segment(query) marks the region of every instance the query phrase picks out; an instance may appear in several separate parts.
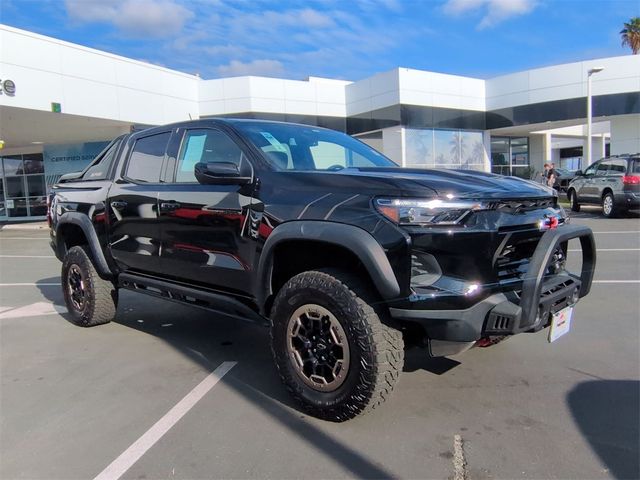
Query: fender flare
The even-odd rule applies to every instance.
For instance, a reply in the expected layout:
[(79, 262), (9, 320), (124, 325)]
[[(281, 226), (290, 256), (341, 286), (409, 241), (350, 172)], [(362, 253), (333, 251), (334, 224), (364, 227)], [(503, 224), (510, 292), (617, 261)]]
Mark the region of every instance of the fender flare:
[(345, 248), (358, 257), (367, 271), (380, 295), (386, 300), (397, 298), (400, 293), (400, 287), (384, 250), (371, 234), (361, 228), (350, 225), (323, 221), (291, 221), (277, 226), (266, 240), (259, 259), (257, 275), (260, 287), (258, 294), (259, 306), (263, 309), (268, 297), (274, 293), (271, 286), (271, 276), (273, 268), (273, 253), (276, 246), (285, 241), (294, 240), (311, 240), (339, 246)]
[[(114, 276), (108, 264), (103, 252), (93, 225), (87, 215), (76, 212), (66, 212), (59, 217), (56, 228), (56, 238), (61, 240), (61, 227), (67, 224), (72, 224), (80, 227), (84, 234), (91, 252), (95, 267), (100, 275), (109, 278)], [(61, 251), (62, 245), (58, 239), (57, 245), (59, 257), (64, 252)]]

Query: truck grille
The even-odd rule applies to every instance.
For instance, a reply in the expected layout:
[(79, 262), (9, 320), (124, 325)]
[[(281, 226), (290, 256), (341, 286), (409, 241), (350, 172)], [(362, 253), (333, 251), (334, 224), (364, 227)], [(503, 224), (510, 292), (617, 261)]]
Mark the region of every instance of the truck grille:
[(523, 280), (528, 268), (530, 259), (532, 256), (541, 237), (541, 234), (532, 237), (529, 233), (529, 236), (524, 238), (517, 238), (511, 237), (503, 247), (496, 258), (495, 264), (497, 273), (499, 285), (507, 285), (514, 282), (518, 282)]
[(524, 199), (493, 202), (490, 203), (490, 209), (499, 211), (505, 213), (519, 213), (538, 209), (542, 209), (556, 206), (556, 200), (552, 198), (547, 198), (545, 199)]

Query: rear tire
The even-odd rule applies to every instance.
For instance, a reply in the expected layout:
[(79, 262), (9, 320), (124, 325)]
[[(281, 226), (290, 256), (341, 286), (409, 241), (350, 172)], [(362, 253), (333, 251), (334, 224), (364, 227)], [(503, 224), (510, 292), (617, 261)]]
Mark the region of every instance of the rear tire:
[(339, 270), (328, 270), (304, 272), (293, 277), (282, 287), (274, 302), (271, 318), (271, 347), (276, 366), (283, 382), (296, 401), (311, 415), (330, 421), (344, 421), (374, 409), (389, 397), (398, 380), (404, 362), (404, 346), (401, 332), (382, 323), (370, 304), (373, 297), (371, 291), (358, 277), (347, 274)]
[(577, 194), (576, 194), (575, 190), (570, 190), (569, 195), (571, 210), (575, 212), (580, 212), (580, 205), (578, 202)]
[(117, 291), (112, 282), (102, 279), (98, 274), (85, 248), (80, 246), (75, 246), (68, 250), (63, 260), (61, 277), (64, 299), (71, 318), (71, 322), (78, 326), (89, 327), (107, 323), (115, 318), (117, 303)]
[(619, 213), (618, 209), (615, 205), (613, 194), (608, 192), (602, 197), (602, 211), (604, 216), (608, 218), (612, 218), (617, 217)]

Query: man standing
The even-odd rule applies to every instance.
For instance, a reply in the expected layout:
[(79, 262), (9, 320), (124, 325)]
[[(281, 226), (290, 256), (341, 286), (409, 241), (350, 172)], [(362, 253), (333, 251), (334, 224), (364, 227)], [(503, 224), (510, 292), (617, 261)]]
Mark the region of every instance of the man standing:
[(551, 163), (550, 167), (547, 172), (547, 184), (548, 186), (553, 188), (557, 177), (557, 173), (555, 169), (555, 164)]

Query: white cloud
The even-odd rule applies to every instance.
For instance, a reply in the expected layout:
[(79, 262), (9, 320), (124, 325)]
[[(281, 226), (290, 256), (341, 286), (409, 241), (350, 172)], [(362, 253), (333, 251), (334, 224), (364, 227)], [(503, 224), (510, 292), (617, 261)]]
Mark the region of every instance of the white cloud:
[(478, 29), (482, 29), (492, 27), (510, 18), (529, 13), (537, 6), (538, 0), (447, 0), (443, 8), (445, 13), (454, 16), (459, 16), (465, 13), (481, 9), (485, 11), (485, 13), (477, 27)]
[(114, 25), (120, 31), (129, 37), (154, 38), (160, 38), (173, 36), (181, 32), (186, 21), (192, 17), (193, 13), (188, 9), (172, 0), (65, 0), (65, 5), (68, 15), (74, 20), (85, 23), (105, 23)]
[(243, 76), (247, 75), (266, 76), (271, 76), (278, 77), (283, 75), (285, 70), (283, 65), (280, 61), (268, 59), (260, 59), (244, 63), (238, 60), (232, 60), (229, 64), (220, 66), (216, 69), (219, 76), (224, 77)]

